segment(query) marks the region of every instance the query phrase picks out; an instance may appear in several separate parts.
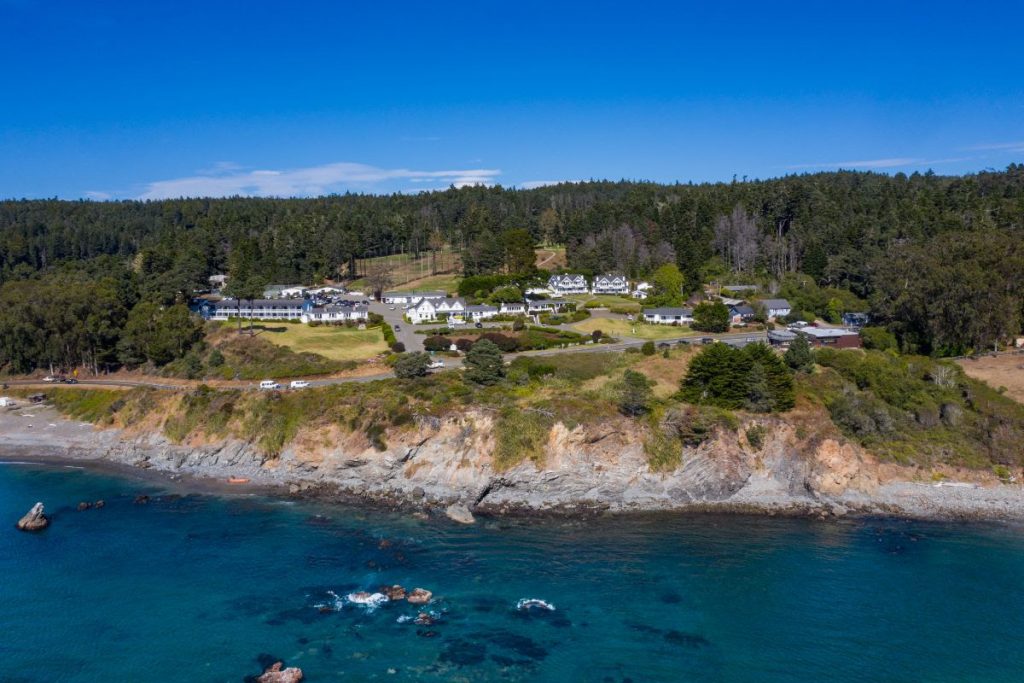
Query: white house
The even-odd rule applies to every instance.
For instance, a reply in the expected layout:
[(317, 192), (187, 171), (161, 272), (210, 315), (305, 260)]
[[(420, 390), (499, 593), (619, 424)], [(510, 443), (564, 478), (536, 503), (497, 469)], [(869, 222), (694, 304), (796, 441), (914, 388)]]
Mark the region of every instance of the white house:
[(420, 300), (425, 299), (437, 300), (447, 298), (447, 293), (438, 291), (412, 291), (408, 292), (383, 292), (381, 299), (384, 304), (394, 304), (411, 306), (417, 304)]
[(527, 311), (531, 314), (549, 312), (557, 312), (570, 303), (564, 300), (546, 299), (534, 300), (529, 301)]
[(263, 295), (267, 299), (292, 298), (302, 298), (308, 289), (300, 285), (270, 285), (265, 288)]
[(526, 304), (521, 302), (515, 302), (513, 303), (501, 303), (499, 311), (501, 315), (518, 315), (525, 314), (527, 310)]
[(791, 312), (791, 305), (786, 299), (765, 299), (760, 302), (764, 307), (766, 314), (769, 319), (788, 316)]
[(499, 309), (497, 307), (488, 305), (470, 305), (465, 308), (466, 317), (475, 322), (495, 317), (499, 313)]
[(643, 309), (643, 318), (645, 322), (656, 324), (672, 324), (681, 325), (688, 324), (693, 322), (693, 314), (692, 309), (676, 307), (661, 307), (657, 308)]
[(346, 290), (342, 287), (338, 286), (325, 285), (320, 287), (308, 290), (310, 294), (321, 296), (331, 296), (345, 294)]
[(594, 294), (603, 294), (624, 295), (629, 293), (629, 283), (627, 279), (624, 275), (612, 273), (608, 273), (599, 276), (594, 279), (591, 292)]
[(208, 280), (211, 288), (218, 291), (222, 289), (226, 283), (228, 276), (225, 274), (215, 274), (210, 276), (209, 276)]
[(412, 306), (406, 309), (405, 314), (413, 324), (435, 321), (441, 318), (462, 318), (466, 310), (466, 305), (464, 300), (460, 298), (446, 298), (437, 299), (424, 297)]
[(325, 306), (311, 307), (302, 314), (300, 320), (305, 323), (315, 322), (326, 323), (366, 320), (368, 316), (368, 307), (364, 305), (329, 304)]
[(554, 275), (549, 278), (548, 287), (553, 293), (561, 295), (572, 294), (583, 294), (588, 293), (587, 279), (581, 274), (565, 274), (563, 275)]
[(641, 281), (636, 286), (632, 293), (633, 298), (643, 300), (647, 298), (654, 286), (647, 282)]

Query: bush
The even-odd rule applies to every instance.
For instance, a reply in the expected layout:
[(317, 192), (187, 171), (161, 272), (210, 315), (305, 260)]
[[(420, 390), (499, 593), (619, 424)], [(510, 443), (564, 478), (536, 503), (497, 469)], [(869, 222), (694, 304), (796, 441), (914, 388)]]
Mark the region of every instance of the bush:
[(741, 350), (725, 344), (714, 344), (706, 347), (691, 361), (686, 378), (682, 382), (680, 395), (683, 399), (695, 404), (704, 404), (731, 409), (745, 408), (755, 412), (786, 411), (796, 403), (792, 375), (779, 356), (763, 344), (749, 344)]
[(381, 327), (383, 334), (385, 342), (390, 346), (396, 343), (397, 339), (392, 328), (390, 324), (385, 323), (381, 323)]
[(594, 330), (591, 334), (591, 338), (593, 343), (599, 343), (603, 335), (603, 331), (599, 330)]
[(480, 340), (488, 340), (495, 344), (502, 352), (508, 353), (517, 351), (520, 345), (518, 339), (514, 337), (494, 332), (488, 332), (479, 336), (478, 344)]
[(523, 316), (517, 316), (514, 322), (512, 327), (513, 331), (521, 331), (525, 329), (526, 325), (525, 320)]
[(656, 352), (656, 347), (654, 341), (645, 341), (641, 348), (641, 353), (646, 356), (653, 356)]
[(452, 342), (451, 338), (439, 335), (433, 335), (428, 337), (424, 341), (424, 348), (428, 351), (446, 351), (450, 349)]
[(720, 301), (714, 302), (703, 302), (696, 306), (693, 312), (693, 316), (694, 320), (692, 324), (693, 329), (708, 332), (728, 332), (730, 324), (729, 309)]
[(398, 353), (403, 353), (406, 351), (406, 347), (404, 343), (400, 341), (395, 341), (397, 342), (392, 343), (390, 347), (393, 352)]
[(865, 349), (884, 351), (889, 350), (894, 350), (898, 348), (898, 343), (895, 335), (883, 327), (872, 327), (868, 326), (861, 329), (859, 334)]
[(745, 434), (748, 442), (752, 448), (758, 451), (762, 450), (764, 437), (767, 433), (767, 429), (762, 425), (753, 425), (747, 429)]
[(209, 355), (207, 362), (210, 368), (218, 368), (224, 365), (225, 360), (224, 356), (219, 349), (213, 349)]
[(636, 416), (645, 413), (649, 410), (649, 404), (652, 397), (651, 384), (647, 377), (641, 373), (631, 370), (626, 370), (623, 377), (622, 381), (617, 388), (617, 401), (619, 409), (626, 416)]
[(464, 353), (468, 352), (472, 347), (475, 343), (473, 339), (467, 338), (460, 338), (455, 342), (457, 350)]
[(467, 382), (483, 385), (491, 385), (496, 383), (504, 377), (504, 365), (501, 352), (498, 346), (488, 339), (481, 339), (470, 348), (466, 355), (464, 363), (465, 371), (463, 376)]
[(423, 352), (415, 352), (402, 355), (394, 366), (394, 370), (395, 376), (401, 379), (406, 379), (425, 376), (427, 374), (430, 358), (428, 354)]
[(787, 365), (793, 370), (803, 372), (812, 372), (814, 364), (814, 358), (808, 341), (805, 335), (801, 334), (797, 334), (784, 355), (784, 359)]

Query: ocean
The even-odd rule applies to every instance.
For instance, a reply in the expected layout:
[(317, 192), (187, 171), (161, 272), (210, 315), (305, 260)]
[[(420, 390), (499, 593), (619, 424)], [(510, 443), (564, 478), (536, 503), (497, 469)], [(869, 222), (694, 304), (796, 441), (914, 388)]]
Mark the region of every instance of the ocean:
[[(307, 681), (593, 681), (603, 683), (709, 681), (993, 681), (1024, 681), (1024, 528), (1008, 525), (935, 523), (882, 519), (819, 521), (748, 516), (658, 515), (579, 520), (483, 519), (471, 526), (378, 510), (248, 496), (196, 495), (165, 485), (62, 466), (3, 464), (0, 472), (0, 682), (196, 681), (241, 682), (276, 659), (303, 669)], [(345, 596), (394, 584), (431, 590), (435, 600), (422, 610), (405, 602), (356, 605)], [(38, 535), (18, 532), (13, 525), (37, 500), (45, 502), (53, 524)], [(555, 609), (518, 609), (523, 599), (543, 600)], [(76, 510), (79, 501), (105, 500), (103, 509)], [(433, 624), (414, 623), (419, 612), (429, 612)]]

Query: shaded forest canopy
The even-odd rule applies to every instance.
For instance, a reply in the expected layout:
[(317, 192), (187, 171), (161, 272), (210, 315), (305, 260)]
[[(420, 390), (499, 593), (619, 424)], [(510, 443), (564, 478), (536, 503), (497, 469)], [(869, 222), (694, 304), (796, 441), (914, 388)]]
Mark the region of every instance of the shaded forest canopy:
[[(0, 201), (0, 299), (13, 304), (33, 289), (8, 285), (47, 278), (61, 270), (65, 280), (87, 280), (90, 272), (108, 278), (107, 288), (128, 311), (138, 300), (165, 306), (182, 302), (213, 273), (228, 272), (231, 249), (243, 249), (266, 281), (306, 283), (341, 276), (353, 259), (403, 250), (423, 253), (442, 241), (464, 251), (467, 274), (497, 272), (503, 267), (502, 236), (525, 228), (536, 242), (565, 243), (570, 267), (590, 273), (616, 269), (636, 277), (674, 260), (691, 291), (711, 277), (730, 277), (739, 273), (792, 288), (794, 273), (803, 273), (820, 286), (849, 292), (869, 302), (876, 320), (896, 333), (904, 349), (924, 353), (950, 353), (981, 346), (1020, 332), (1024, 291), (1024, 165), (1014, 164), (1005, 169), (962, 176), (914, 175), (840, 171), (745, 182), (667, 185), (645, 182), (605, 182), (569, 183), (526, 190), (472, 187), (412, 195), (337, 195), (305, 199), (241, 198), (106, 202), (45, 200)], [(19, 320), (22, 335), (31, 323)]]

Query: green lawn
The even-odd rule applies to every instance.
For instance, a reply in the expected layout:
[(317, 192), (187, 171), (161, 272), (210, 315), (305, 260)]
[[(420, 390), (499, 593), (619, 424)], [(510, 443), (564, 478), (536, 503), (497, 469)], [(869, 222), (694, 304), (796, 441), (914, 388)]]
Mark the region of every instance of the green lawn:
[(655, 340), (678, 337), (695, 334), (689, 327), (675, 327), (667, 325), (661, 325), (638, 323), (623, 319), (592, 318), (573, 324), (571, 328), (587, 335), (595, 330), (601, 330), (605, 335), (619, 338), (628, 337)]
[(444, 291), (448, 293), (453, 293), (457, 291), (460, 277), (454, 274), (441, 274), (420, 279), (392, 288), (388, 290), (400, 292), (418, 290), (431, 290)]
[(299, 323), (264, 323), (260, 337), (280, 346), (287, 347), (298, 353), (315, 353), (332, 360), (362, 360), (386, 351), (387, 347), (380, 328), (363, 329), (329, 326), (314, 327)]
[(565, 299), (577, 302), (581, 308), (588, 302), (595, 302), (607, 308), (628, 306), (639, 313), (642, 304), (637, 300), (628, 296), (610, 295), (601, 295), (579, 294), (577, 295), (568, 295)]

